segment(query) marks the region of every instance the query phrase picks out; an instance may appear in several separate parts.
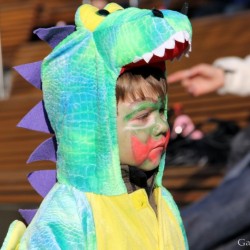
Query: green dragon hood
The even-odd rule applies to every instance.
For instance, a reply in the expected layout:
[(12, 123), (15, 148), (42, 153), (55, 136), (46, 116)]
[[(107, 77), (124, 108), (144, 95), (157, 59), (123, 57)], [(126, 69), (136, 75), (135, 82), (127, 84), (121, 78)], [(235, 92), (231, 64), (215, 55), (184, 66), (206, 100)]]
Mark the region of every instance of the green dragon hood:
[[(76, 11), (76, 30), (60, 42), (44, 60), (42, 66), (42, 85), (44, 96), (44, 102), (48, 117), (55, 134), (57, 142), (57, 182), (73, 186), (81, 191), (107, 195), (118, 195), (128, 192), (122, 179), (121, 174), (117, 136), (116, 118), (117, 112), (115, 91), (116, 81), (121, 71), (127, 68), (150, 63), (163, 63), (168, 59), (172, 59), (188, 52), (191, 42), (191, 26), (187, 17), (180, 13), (168, 10), (146, 10), (134, 8), (123, 9), (115, 4), (110, 4), (100, 11), (89, 5), (83, 5)], [(165, 162), (164, 155), (161, 160), (155, 184), (160, 187)]]

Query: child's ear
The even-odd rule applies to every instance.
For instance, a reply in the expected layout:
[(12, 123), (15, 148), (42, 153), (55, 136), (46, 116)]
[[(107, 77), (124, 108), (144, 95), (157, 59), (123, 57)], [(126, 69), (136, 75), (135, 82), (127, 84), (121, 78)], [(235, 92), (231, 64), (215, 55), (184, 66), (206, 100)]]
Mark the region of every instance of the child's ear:
[(106, 17), (108, 15), (118, 10), (122, 10), (123, 8), (119, 5), (115, 3), (111, 3), (107, 5), (106, 6), (103, 10), (99, 10), (99, 9), (91, 5), (87, 4), (85, 4), (79, 7), (76, 13), (75, 18), (75, 23), (77, 27), (83, 27), (92, 32), (93, 32)]

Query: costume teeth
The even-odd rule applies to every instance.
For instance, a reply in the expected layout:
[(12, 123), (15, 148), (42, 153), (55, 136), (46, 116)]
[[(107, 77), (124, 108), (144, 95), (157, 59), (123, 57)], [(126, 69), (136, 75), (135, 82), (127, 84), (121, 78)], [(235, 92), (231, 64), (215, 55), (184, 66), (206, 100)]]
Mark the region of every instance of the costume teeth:
[(171, 38), (165, 42), (164, 45), (166, 49), (174, 49), (175, 45), (175, 43), (173, 39)]
[[(151, 59), (154, 55), (159, 57), (163, 57), (165, 55), (166, 49), (171, 50), (175, 48), (175, 41), (182, 43), (185, 43), (185, 41), (188, 41), (189, 45), (189, 52), (191, 52), (191, 42), (189, 33), (185, 31), (180, 31), (172, 36), (166, 41), (151, 52), (146, 53), (141, 57), (136, 56), (133, 61), (133, 63), (137, 63), (139, 61), (143, 59), (146, 63), (149, 63)], [(184, 54), (188, 53), (186, 52), (182, 53)], [(170, 60), (173, 61), (173, 59)]]
[(187, 52), (191, 52), (192, 50), (192, 46), (190, 42), (189, 47), (189, 51)]
[(159, 57), (163, 57), (165, 53), (165, 49), (166, 49), (165, 47), (165, 43), (163, 44), (153, 51), (153, 54)]
[(176, 32), (178, 33), (174, 34), (174, 39), (179, 42), (184, 43), (185, 41), (184, 33), (182, 31), (180, 32)]
[(185, 40), (189, 42), (190, 45), (191, 43), (189, 33), (186, 31), (183, 32)]
[(153, 56), (153, 54), (154, 53), (150, 52), (145, 54), (144, 53), (143, 58), (146, 63), (150, 63), (149, 62)]
[(191, 44), (189, 44), (185, 52), (184, 53), (185, 57), (187, 57), (188, 58), (191, 51)]
[(136, 63), (141, 60), (141, 57), (136, 56), (134, 60), (133, 59), (133, 63)]

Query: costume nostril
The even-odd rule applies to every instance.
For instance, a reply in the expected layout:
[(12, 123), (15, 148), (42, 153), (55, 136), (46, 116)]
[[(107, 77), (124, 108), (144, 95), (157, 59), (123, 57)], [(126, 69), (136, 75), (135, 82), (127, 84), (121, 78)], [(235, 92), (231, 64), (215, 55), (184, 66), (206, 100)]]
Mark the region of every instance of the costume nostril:
[(97, 11), (97, 15), (98, 14), (102, 16), (107, 16), (111, 13), (109, 11), (104, 9), (101, 9)]
[(157, 9), (153, 9), (152, 11), (154, 16), (162, 18), (164, 18), (164, 17), (163, 13), (159, 10)]

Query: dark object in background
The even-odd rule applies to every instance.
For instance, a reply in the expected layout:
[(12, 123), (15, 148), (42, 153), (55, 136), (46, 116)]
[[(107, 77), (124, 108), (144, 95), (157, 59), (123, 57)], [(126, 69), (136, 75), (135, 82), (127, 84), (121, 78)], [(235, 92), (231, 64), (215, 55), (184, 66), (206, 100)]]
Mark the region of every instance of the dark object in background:
[(233, 137), (237, 134), (240, 129), (237, 124), (233, 121), (226, 121), (218, 119), (210, 119), (202, 124), (198, 125), (199, 130), (204, 125), (208, 123), (216, 123), (216, 128), (212, 132), (208, 133), (204, 133), (203, 139), (196, 140), (190, 139), (191, 132), (189, 136), (184, 137), (180, 135), (174, 139), (170, 139), (167, 150), (166, 159), (166, 166), (172, 165), (197, 165), (201, 166), (208, 165), (226, 165), (228, 160), (231, 144)]
[(232, 139), (231, 144), (231, 150), (229, 155), (227, 167), (230, 169), (236, 165), (234, 164), (236, 164), (243, 159), (246, 154), (250, 152), (250, 124), (249, 126), (243, 129)]

